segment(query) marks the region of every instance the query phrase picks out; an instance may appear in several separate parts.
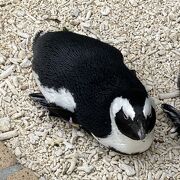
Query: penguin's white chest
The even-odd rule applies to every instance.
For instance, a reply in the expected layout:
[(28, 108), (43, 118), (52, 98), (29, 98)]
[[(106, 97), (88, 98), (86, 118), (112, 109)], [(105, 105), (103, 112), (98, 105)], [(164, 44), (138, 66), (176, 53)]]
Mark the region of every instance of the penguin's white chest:
[[(153, 130), (148, 134), (146, 134), (146, 137), (142, 140), (134, 140), (132, 139), (120, 132), (115, 121), (115, 115), (121, 108), (125, 107), (124, 113), (128, 116), (128, 115), (132, 118), (130, 119), (134, 119), (135, 115), (135, 113), (132, 106), (129, 104), (127, 100), (122, 98), (123, 97), (117, 97), (112, 103), (110, 107), (111, 127), (111, 132), (107, 137), (103, 138), (96, 137), (92, 134), (100, 143), (107, 147), (112, 148), (120, 152), (127, 154), (131, 154), (140, 153), (146, 151), (151, 145), (153, 141), (154, 134), (154, 130)], [(146, 101), (145, 106), (143, 111), (145, 115), (146, 116), (147, 116), (150, 110), (150, 108)], [(127, 111), (128, 109), (128, 113)]]
[(154, 130), (153, 130), (148, 134), (146, 136), (144, 140), (135, 140), (131, 139), (118, 131), (118, 130), (113, 129), (110, 135), (109, 135), (105, 138), (98, 138), (96, 137), (92, 134), (95, 138), (96, 139), (102, 144), (107, 147), (112, 147), (116, 150), (123, 153), (128, 154), (142, 153), (143, 152), (147, 150), (151, 145), (153, 141), (154, 134)]
[(74, 112), (76, 108), (76, 104), (74, 100), (74, 98), (72, 94), (69, 90), (65, 89), (64, 87), (60, 88), (56, 91), (55, 89), (46, 87), (47, 86), (43, 86), (39, 80), (39, 78), (37, 74), (33, 71), (33, 74), (36, 82), (40, 90), (44, 96), (46, 100), (50, 103), (55, 103), (56, 105), (68, 110), (72, 112)]

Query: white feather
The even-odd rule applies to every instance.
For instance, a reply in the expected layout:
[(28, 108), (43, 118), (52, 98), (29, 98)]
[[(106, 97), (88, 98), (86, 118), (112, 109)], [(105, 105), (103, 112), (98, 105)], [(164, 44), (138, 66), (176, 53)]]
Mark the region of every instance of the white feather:
[(44, 96), (46, 100), (50, 103), (54, 103), (59, 106), (72, 112), (74, 112), (75, 108), (76, 108), (76, 104), (74, 100), (73, 96), (70, 92), (70, 91), (62, 87), (63, 88), (58, 89), (58, 91), (54, 90), (53, 88), (49, 88), (41, 85), (41, 83), (40, 83), (38, 75), (34, 72), (33, 73), (33, 74), (37, 84), (38, 85), (40, 90)]
[(130, 117), (134, 118), (135, 114), (133, 108), (130, 106), (129, 105), (128, 100), (124, 99), (122, 97), (120, 98), (116, 98), (111, 104), (110, 110), (111, 124), (111, 134), (109, 135), (105, 138), (100, 138), (96, 137), (93, 135), (100, 143), (107, 147), (111, 147), (123, 153), (130, 154), (138, 153), (146, 151), (151, 145), (153, 140), (153, 138), (154, 130), (153, 130), (148, 134), (146, 135), (145, 139), (141, 140), (134, 140), (126, 136), (120, 132), (115, 122), (115, 116), (118, 111), (124, 106), (124, 109), (129, 108), (130, 112), (126, 112)]
[(152, 104), (150, 99), (148, 98), (146, 98), (145, 103), (143, 109), (143, 113), (145, 117), (146, 119), (147, 117), (147, 116), (151, 114), (151, 108)]
[(135, 114), (134, 110), (132, 106), (129, 102), (128, 99), (120, 97), (118, 97), (114, 99), (111, 105), (112, 112), (114, 117), (115, 117), (115, 114), (120, 111), (121, 107), (123, 110), (123, 111), (127, 117), (129, 117), (133, 120), (135, 116)]

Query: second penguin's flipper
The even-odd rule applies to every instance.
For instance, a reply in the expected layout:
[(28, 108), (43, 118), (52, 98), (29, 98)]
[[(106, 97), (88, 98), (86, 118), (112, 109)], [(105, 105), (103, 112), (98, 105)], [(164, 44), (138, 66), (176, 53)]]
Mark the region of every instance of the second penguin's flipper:
[(166, 104), (162, 104), (161, 107), (163, 110), (167, 115), (170, 120), (171, 118), (171, 120), (175, 126), (176, 128), (176, 130), (179, 134), (180, 136), (180, 111), (177, 110), (177, 109), (170, 105)]

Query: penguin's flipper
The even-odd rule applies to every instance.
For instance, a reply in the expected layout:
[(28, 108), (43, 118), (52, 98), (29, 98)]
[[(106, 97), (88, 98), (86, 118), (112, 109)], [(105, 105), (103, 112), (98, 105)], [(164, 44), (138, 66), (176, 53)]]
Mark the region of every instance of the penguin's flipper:
[(161, 106), (162, 110), (166, 113), (169, 119), (171, 119), (171, 120), (175, 126), (176, 128), (176, 130), (179, 134), (180, 136), (180, 111), (177, 110), (177, 109), (170, 105), (166, 104), (162, 104)]
[(71, 126), (76, 128), (79, 129), (80, 127), (80, 126), (77, 121), (76, 118), (75, 113), (69, 111), (59, 106), (54, 105), (56, 104), (50, 103), (48, 107), (47, 108), (49, 112), (49, 116), (59, 117), (62, 118), (68, 122), (70, 127), (71, 127)]
[(71, 112), (59, 106), (54, 105), (56, 104), (50, 103), (47, 108), (49, 112), (49, 116), (60, 117), (64, 119), (69, 121), (70, 117), (74, 117), (74, 113)]
[(49, 104), (45, 98), (42, 94), (43, 93), (33, 93), (29, 94), (29, 97), (36, 102), (40, 103), (42, 106), (47, 107), (49, 106)]
[(33, 93), (28, 95), (32, 98), (30, 99), (32, 99), (36, 102), (37, 102), (47, 109), (49, 112), (49, 116), (60, 117), (68, 121), (69, 121), (70, 117), (72, 117), (74, 122), (75, 118), (74, 115), (75, 114), (61, 107), (56, 105), (57, 104), (52, 103), (48, 103), (44, 96), (40, 93)]

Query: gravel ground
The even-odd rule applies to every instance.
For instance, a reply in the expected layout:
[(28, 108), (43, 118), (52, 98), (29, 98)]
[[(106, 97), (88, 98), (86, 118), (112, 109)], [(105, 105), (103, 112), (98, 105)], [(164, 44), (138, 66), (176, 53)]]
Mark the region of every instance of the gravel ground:
[[(122, 180), (161, 179), (180, 179), (180, 142), (175, 133), (172, 133), (172, 125), (163, 114), (160, 105), (163, 101), (169, 103), (180, 109), (180, 103), (178, 98), (169, 98), (177, 95), (177, 87), (176, 85), (179, 68), (180, 50), (180, 0), (174, 0), (169, 1), (163, 0), (159, 1), (155, 0), (148, 1), (138, 0), (124, 0), (120, 1), (116, 0), (109, 1), (99, 0), (78, 0), (75, 2), (71, 0), (39, 0), (35, 1), (21, 0), (23, 1), (15, 0), (5, 1), (0, 1), (0, 107), (1, 129), (0, 140), (7, 139), (6, 143), (13, 151), (16, 155), (19, 162), (35, 171), (41, 180), (48, 179), (83, 179)], [(126, 64), (131, 68), (136, 70), (139, 78), (143, 81), (147, 89), (154, 99), (157, 106), (157, 124), (155, 130), (155, 139), (150, 149), (143, 154), (130, 156), (120, 155), (105, 148), (98, 144), (98, 142), (84, 132), (69, 127), (66, 123), (55, 118), (49, 118), (46, 110), (35, 104), (29, 99), (28, 94), (38, 90), (32, 76), (31, 66), (32, 54), (32, 41), (35, 33), (40, 30), (61, 30), (64, 26), (71, 30), (96, 38), (100, 39), (113, 45), (121, 50), (124, 56)], [(169, 92), (173, 92), (170, 94), (164, 94)]]

